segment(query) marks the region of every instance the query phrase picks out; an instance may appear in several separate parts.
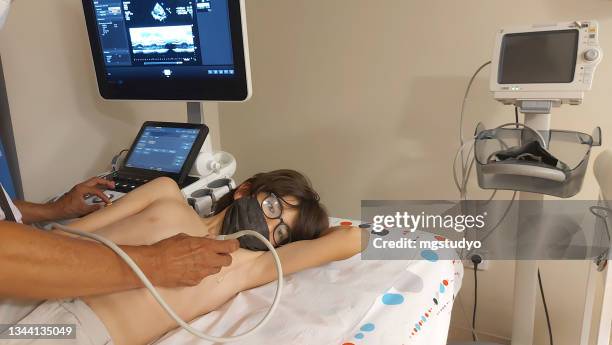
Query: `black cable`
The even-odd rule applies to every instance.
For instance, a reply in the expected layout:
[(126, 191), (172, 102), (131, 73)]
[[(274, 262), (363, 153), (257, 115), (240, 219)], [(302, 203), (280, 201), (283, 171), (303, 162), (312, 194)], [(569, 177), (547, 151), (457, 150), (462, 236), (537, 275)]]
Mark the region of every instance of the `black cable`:
[(515, 113), (515, 119), (516, 127), (518, 130), (519, 126), (519, 120), (518, 107), (516, 106), (514, 107)]
[(545, 297), (543, 285), (540, 271), (538, 268), (538, 279), (540, 291), (543, 303), (545, 313), (547, 322), (549, 337), (549, 341), (550, 345), (554, 345), (552, 329), (552, 327), (549, 314)]
[(479, 255), (474, 255), (470, 258), (474, 266), (474, 303), (472, 323), (472, 333), (473, 341), (477, 342), (476, 329), (476, 318), (477, 312), (478, 290), (478, 280), (477, 278), (478, 266), (482, 261), (482, 257)]
[(475, 331), (476, 325), (477, 305), (477, 295), (478, 297), (477, 288), (478, 284), (477, 279), (477, 264), (474, 264), (474, 280), (475, 284), (474, 293), (474, 306), (473, 310), (472, 329), (472, 336), (474, 341), (476, 341), (476, 336)]

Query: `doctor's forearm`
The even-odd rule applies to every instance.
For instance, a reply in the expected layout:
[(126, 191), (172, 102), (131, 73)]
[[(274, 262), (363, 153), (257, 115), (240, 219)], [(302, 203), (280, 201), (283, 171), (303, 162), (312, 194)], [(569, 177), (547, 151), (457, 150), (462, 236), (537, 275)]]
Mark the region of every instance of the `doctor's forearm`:
[[(125, 264), (110, 250), (96, 243), (45, 232), (14, 223), (0, 221), (0, 292), (0, 298), (33, 299), (54, 299), (110, 293), (140, 287), (141, 284)], [(130, 256), (147, 271), (153, 270), (152, 263), (153, 259), (145, 247), (122, 247)]]
[(21, 213), (23, 218), (23, 223), (29, 224), (48, 221), (59, 220), (63, 217), (58, 211), (56, 206), (52, 204), (40, 204), (23, 201), (14, 201), (15, 204)]

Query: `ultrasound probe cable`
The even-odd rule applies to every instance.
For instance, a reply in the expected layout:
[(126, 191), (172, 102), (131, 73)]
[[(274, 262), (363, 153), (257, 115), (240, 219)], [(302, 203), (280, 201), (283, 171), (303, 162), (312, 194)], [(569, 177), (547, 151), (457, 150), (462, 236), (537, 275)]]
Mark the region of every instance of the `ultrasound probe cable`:
[(217, 240), (226, 240), (237, 239), (244, 236), (254, 236), (264, 243), (274, 257), (278, 277), (276, 290), (273, 303), (267, 313), (259, 323), (250, 330), (242, 334), (229, 337), (219, 337), (208, 335), (199, 331), (192, 327), (177, 315), (177, 314), (160, 295), (151, 282), (133, 260), (117, 245), (111, 241), (99, 235), (82, 231), (54, 223), (52, 227), (71, 234), (91, 239), (96, 241), (106, 246), (115, 252), (131, 269), (141, 281), (155, 299), (170, 317), (181, 327), (195, 336), (211, 342), (224, 343), (241, 340), (247, 337), (265, 325), (269, 320), (275, 311), (280, 301), (283, 284), (283, 273), (280, 259), (273, 245), (263, 236), (257, 232), (250, 230), (245, 230), (229, 235), (221, 235), (216, 237)]

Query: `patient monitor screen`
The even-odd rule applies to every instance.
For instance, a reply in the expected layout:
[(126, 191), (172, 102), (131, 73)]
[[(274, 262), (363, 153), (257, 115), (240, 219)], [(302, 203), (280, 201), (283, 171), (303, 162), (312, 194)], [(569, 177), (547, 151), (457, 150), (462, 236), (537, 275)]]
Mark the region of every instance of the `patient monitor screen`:
[(181, 170), (201, 130), (197, 129), (148, 126), (144, 128), (126, 162), (125, 166), (129, 168), (137, 168), (172, 173), (179, 173)]
[(579, 35), (578, 30), (563, 30), (561, 31), (551, 31), (508, 34), (503, 37), (500, 59), (498, 81), (501, 84), (563, 83), (573, 83), (575, 73)]
[(106, 98), (146, 99), (229, 100), (236, 98), (236, 88), (244, 88), (245, 61), (241, 31), (240, 6), (237, 0), (84, 0), (85, 8), (101, 91)]

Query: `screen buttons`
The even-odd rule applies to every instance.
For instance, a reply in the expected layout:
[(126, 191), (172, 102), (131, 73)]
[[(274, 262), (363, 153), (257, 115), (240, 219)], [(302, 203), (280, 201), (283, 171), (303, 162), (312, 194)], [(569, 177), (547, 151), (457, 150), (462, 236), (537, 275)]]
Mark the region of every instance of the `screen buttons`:
[(208, 72), (209, 75), (233, 75), (235, 74), (235, 70), (233, 69), (212, 69), (208, 70)]

